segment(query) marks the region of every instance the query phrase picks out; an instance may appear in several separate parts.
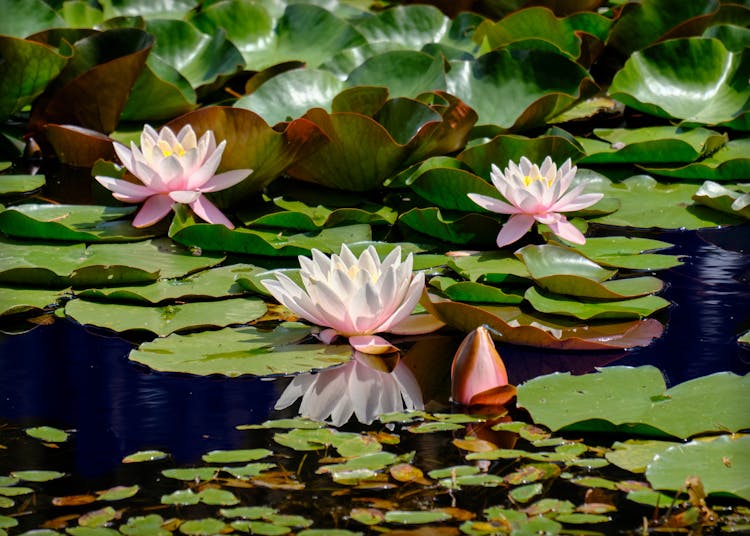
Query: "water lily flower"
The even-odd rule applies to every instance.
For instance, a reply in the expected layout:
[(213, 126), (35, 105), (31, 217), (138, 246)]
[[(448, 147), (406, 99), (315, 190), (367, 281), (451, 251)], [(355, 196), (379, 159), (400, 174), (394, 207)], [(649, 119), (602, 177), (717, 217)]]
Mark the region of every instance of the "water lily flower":
[(585, 236), (561, 213), (579, 210), (592, 205), (603, 197), (602, 193), (581, 193), (587, 184), (582, 183), (570, 188), (577, 169), (568, 158), (559, 169), (548, 155), (540, 167), (530, 162), (526, 157), (522, 157), (518, 165), (510, 161), (504, 173), (493, 163), (491, 171), (492, 182), (507, 202), (491, 197), (475, 193), (467, 194), (475, 203), (492, 212), (511, 215), (497, 237), (497, 246), (502, 247), (518, 240), (530, 229), (535, 221), (549, 226), (553, 233), (564, 239), (577, 244), (585, 244)]
[(417, 334), (428, 333), (442, 326), (440, 322), (429, 314), (411, 315), (424, 289), (424, 273), (412, 273), (413, 261), (411, 253), (402, 262), (400, 247), (396, 247), (381, 262), (374, 247), (370, 246), (357, 258), (346, 245), (342, 245), (340, 254), (328, 256), (316, 249), (312, 249), (312, 258), (299, 256), (303, 289), (283, 273), (276, 273), (276, 279), (262, 280), (263, 284), (274, 297), (299, 317), (325, 328), (316, 336), (327, 344), (338, 336), (346, 337), (354, 348), (367, 354), (384, 354), (396, 351), (395, 347), (376, 333)]
[(511, 399), (515, 394), (515, 387), (509, 384), (505, 365), (496, 349), (488, 329), (484, 326), (480, 326), (469, 333), (464, 339), (455, 353), (451, 368), (451, 398), (454, 402), (465, 405), (502, 405)]
[(222, 224), (231, 229), (234, 227), (225, 215), (202, 194), (223, 190), (240, 182), (251, 173), (251, 169), (239, 169), (216, 174), (227, 141), (223, 141), (217, 146), (213, 132), (209, 130), (199, 139), (190, 125), (186, 125), (176, 134), (168, 127), (163, 127), (158, 133), (147, 124), (141, 135), (140, 149), (132, 141), (130, 149), (114, 141), (115, 152), (128, 171), (138, 179), (142, 184), (105, 176), (95, 176), (97, 181), (112, 192), (116, 199), (129, 203), (145, 202), (133, 221), (134, 227), (146, 227), (154, 224), (167, 215), (175, 203), (188, 204), (196, 215), (206, 222)]
[(354, 414), (361, 423), (368, 424), (381, 415), (389, 413), (424, 409), (420, 388), (412, 372), (397, 356), (395, 367), (383, 366), (386, 360), (355, 351), (352, 359), (345, 364), (315, 373), (305, 373), (295, 376), (286, 388), (275, 405), (277, 410), (291, 406), (297, 399), (302, 398), (299, 410), (299, 415), (320, 421), (328, 420), (336, 426), (344, 425)]

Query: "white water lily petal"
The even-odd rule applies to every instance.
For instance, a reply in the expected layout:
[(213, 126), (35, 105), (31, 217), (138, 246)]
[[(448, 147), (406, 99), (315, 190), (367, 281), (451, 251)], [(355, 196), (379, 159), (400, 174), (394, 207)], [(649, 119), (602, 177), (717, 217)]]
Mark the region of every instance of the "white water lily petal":
[(502, 247), (518, 240), (530, 230), (535, 220), (550, 225), (550, 229), (560, 237), (580, 243), (585, 243), (585, 237), (559, 213), (578, 210), (591, 206), (602, 198), (603, 194), (598, 193), (582, 194), (587, 183), (581, 183), (571, 188), (577, 169), (568, 158), (559, 168), (548, 155), (539, 167), (523, 156), (517, 164), (511, 160), (503, 173), (495, 164), (491, 165), (491, 181), (507, 202), (474, 193), (467, 194), (470, 199), (483, 208), (490, 211), (511, 216), (502, 228), (497, 237), (497, 246)]

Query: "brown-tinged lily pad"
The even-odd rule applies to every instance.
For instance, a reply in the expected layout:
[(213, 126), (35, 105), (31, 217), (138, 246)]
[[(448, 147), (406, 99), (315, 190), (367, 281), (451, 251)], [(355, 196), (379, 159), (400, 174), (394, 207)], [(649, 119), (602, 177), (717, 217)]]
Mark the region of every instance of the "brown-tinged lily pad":
[(68, 125), (48, 123), (43, 128), (44, 134), (54, 150), (57, 157), (62, 163), (79, 167), (92, 167), (97, 160), (114, 160), (115, 153), (112, 141), (108, 136), (94, 130), (75, 125)]
[(433, 300), (426, 303), (421, 301), (431, 313), (449, 325), (462, 331), (467, 332), (486, 324), (496, 332), (495, 338), (508, 343), (538, 347), (575, 350), (601, 350), (647, 346), (655, 339), (661, 336), (664, 328), (660, 322), (651, 319), (609, 323), (584, 323), (568, 321), (553, 321), (526, 313), (516, 306), (476, 306), (458, 302)]
[(257, 114), (246, 109), (217, 106), (208, 106), (181, 116), (166, 124), (176, 131), (188, 124), (192, 126), (198, 136), (209, 130), (213, 131), (217, 141), (226, 140), (227, 144), (218, 172), (236, 169), (252, 169), (250, 176), (238, 184), (226, 190), (211, 195), (222, 206), (235, 206), (248, 196), (259, 191), (293, 164), (300, 158), (319, 149), (325, 137), (320, 128), (308, 120), (300, 119), (287, 123), (281, 131), (274, 130)]

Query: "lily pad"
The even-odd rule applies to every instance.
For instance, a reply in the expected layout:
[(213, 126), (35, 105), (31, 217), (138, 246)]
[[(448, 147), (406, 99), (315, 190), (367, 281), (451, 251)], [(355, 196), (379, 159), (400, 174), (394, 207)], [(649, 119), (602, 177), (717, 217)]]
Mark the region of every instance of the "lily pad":
[(610, 301), (579, 301), (561, 295), (544, 293), (535, 287), (530, 287), (523, 297), (539, 312), (573, 317), (584, 320), (597, 319), (617, 319), (640, 318), (648, 317), (657, 311), (668, 306), (670, 302), (658, 296), (645, 296), (629, 299)]
[[(718, 373), (688, 381), (667, 390), (661, 371), (652, 366), (632, 367), (615, 366), (605, 368), (596, 373), (573, 377), (568, 373), (558, 373), (537, 378), (518, 386), (518, 404), (528, 409), (535, 421), (555, 430), (614, 430), (631, 434), (664, 435), (685, 438), (698, 434), (716, 431), (736, 431), (750, 426), (750, 418), (739, 404), (726, 404), (726, 397), (740, 396), (750, 382), (750, 375), (740, 376), (730, 373)], [(712, 415), (710, 421), (703, 418), (707, 411)]]
[(746, 49), (737, 53), (728, 51), (722, 42), (716, 39), (695, 38), (669, 40), (636, 52), (627, 60), (624, 66), (615, 76), (609, 90), (611, 96), (631, 107), (655, 116), (681, 120), (688, 125), (702, 124), (715, 125), (720, 124), (743, 130), (750, 128), (747, 109), (747, 104), (750, 97), (750, 87), (745, 81), (750, 62), (750, 52)]
[(466, 245), (482, 245), (487, 246), (494, 243), (500, 227), (499, 222), (492, 217), (476, 213), (452, 213), (448, 212), (444, 215), (438, 207), (414, 208), (402, 214), (399, 218), (399, 223), (426, 235), (455, 244)]
[(671, 447), (656, 456), (646, 469), (646, 477), (655, 489), (664, 489), (676, 491), (685, 489), (686, 481), (689, 477), (698, 477), (706, 493), (711, 494), (733, 495), (750, 502), (750, 483), (747, 478), (750, 468), (750, 435), (723, 435), (717, 438), (705, 440), (696, 440), (689, 443)]
[(494, 330), (494, 337), (502, 341), (519, 345), (558, 349), (581, 350), (602, 350), (646, 346), (663, 333), (663, 325), (655, 320), (649, 319), (637, 321), (593, 324), (564, 321), (555, 321), (523, 312), (519, 307), (511, 305), (503, 306), (484, 305), (480, 307), (464, 303), (449, 301), (434, 301), (428, 303), (422, 302), (431, 313), (449, 325), (462, 331), (467, 332), (486, 324)]
[(740, 191), (736, 191), (711, 181), (706, 181), (693, 196), (694, 200), (702, 204), (723, 212), (730, 214), (738, 214), (750, 220), (750, 189), (745, 185), (742, 186)]
[(40, 311), (57, 304), (61, 296), (60, 292), (45, 290), (29, 289), (9, 288), (5, 287), (0, 294), (0, 316), (24, 313), (31, 311)]
[(265, 314), (266, 306), (262, 300), (253, 298), (234, 298), (225, 300), (204, 302), (195, 302), (155, 307), (136, 305), (105, 304), (79, 299), (69, 301), (65, 307), (65, 315), (84, 325), (93, 325), (121, 332), (132, 330), (143, 330), (152, 332), (159, 336), (164, 336), (177, 331), (206, 327), (222, 327), (234, 324), (245, 324)]
[(4, 255), (0, 261), (0, 279), (6, 282), (48, 286), (62, 288), (71, 285), (75, 287), (107, 286), (155, 281), (159, 276), (167, 278), (179, 277), (220, 263), (225, 257), (207, 255), (193, 256), (183, 248), (167, 240), (157, 239), (149, 241), (132, 243), (125, 247), (119, 244), (95, 244), (87, 247), (83, 244), (63, 246), (2, 241)]
[(507, 251), (500, 250), (498, 251), (480, 252), (468, 255), (455, 256), (450, 259), (449, 264), (458, 274), (471, 281), (498, 283), (523, 279), (530, 279), (531, 275), (525, 264), (513, 254)]
[(24, 194), (31, 193), (43, 187), (46, 181), (44, 175), (0, 175), (0, 195)]
[(267, 270), (246, 264), (235, 264), (202, 271), (180, 279), (161, 279), (151, 284), (136, 286), (90, 289), (84, 289), (76, 293), (77, 296), (86, 299), (119, 301), (144, 302), (155, 304), (169, 300), (183, 300), (201, 298), (220, 298), (240, 295), (245, 293), (243, 286), (236, 280), (249, 277), (258, 272), (262, 272)]
[(262, 376), (278, 374), (290, 374), (325, 368), (346, 362), (351, 358), (351, 348), (347, 345), (295, 344), (309, 333), (309, 329), (299, 325), (282, 325), (270, 332), (262, 331), (252, 327), (240, 328), (228, 328), (218, 331), (210, 331), (186, 335), (174, 335), (143, 344), (129, 354), (130, 359), (160, 371), (181, 372), (200, 375), (221, 374), (232, 377), (247, 374)]
[(62, 430), (53, 427), (45, 426), (29, 428), (25, 430), (26, 434), (37, 439), (48, 442), (58, 443), (67, 441), (69, 434)]
[(714, 153), (702, 160), (678, 167), (668, 167), (638, 166), (651, 173), (662, 176), (687, 179), (736, 180), (742, 180), (750, 176), (750, 157), (748, 153), (750, 149), (750, 139), (735, 139), (728, 142)]
[(49, 240), (62, 240), (84, 242), (111, 242), (136, 241), (154, 237), (153, 228), (140, 229), (133, 227), (130, 220), (122, 220), (136, 211), (134, 207), (112, 207), (88, 205), (42, 204), (24, 204), (0, 211), (0, 230), (8, 236)]
[(668, 163), (683, 162), (688, 163), (713, 153), (727, 142), (726, 136), (704, 128), (685, 129), (681, 127), (665, 126), (658, 126), (633, 129), (594, 129), (593, 134), (600, 139), (576, 138), (587, 154), (578, 164), (651, 163)]
[(667, 441), (655, 440), (633, 439), (629, 439), (623, 442), (615, 442), (612, 447), (613, 450), (605, 454), (607, 460), (621, 468), (634, 473), (643, 473), (656, 455), (661, 453), (673, 446), (679, 445), (679, 443)]
[(683, 264), (679, 256), (653, 253), (648, 253), (651, 251), (664, 249), (672, 247), (672, 244), (658, 240), (636, 237), (612, 236), (610, 237), (588, 237), (584, 245), (571, 245), (575, 250), (602, 266), (614, 268), (623, 268), (635, 270), (655, 270), (671, 268)]
[(602, 176), (587, 172), (588, 191), (605, 193), (605, 198), (617, 198), (621, 204), (617, 212), (593, 218), (589, 221), (609, 225), (642, 228), (684, 229), (688, 230), (741, 223), (745, 220), (738, 216), (728, 215), (693, 202), (692, 197), (700, 186), (696, 184), (674, 183), (660, 183), (650, 176), (644, 175), (634, 176), (616, 184)]
[(433, 277), (430, 281), (430, 285), (439, 289), (446, 296), (452, 300), (466, 302), (484, 303), (517, 304), (521, 303), (525, 297), (519, 292), (508, 292), (500, 288), (471, 281), (456, 281), (449, 278), (437, 277)]

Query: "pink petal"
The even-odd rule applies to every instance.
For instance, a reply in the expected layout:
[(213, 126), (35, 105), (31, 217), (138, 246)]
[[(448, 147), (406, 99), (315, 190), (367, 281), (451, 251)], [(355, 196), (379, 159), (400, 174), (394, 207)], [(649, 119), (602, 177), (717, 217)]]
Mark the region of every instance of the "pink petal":
[(589, 207), (597, 202), (604, 197), (604, 193), (589, 193), (587, 194), (580, 194), (571, 199), (567, 194), (561, 198), (558, 202), (553, 205), (552, 210), (559, 212), (565, 212), (574, 211)]
[(584, 244), (586, 240), (583, 234), (571, 223), (563, 216), (557, 223), (550, 224), (549, 226), (553, 233), (564, 239), (577, 244)]
[(396, 325), (387, 330), (392, 334), (403, 335), (410, 335), (430, 333), (439, 329), (446, 324), (430, 314), (415, 314), (407, 317)]
[(213, 176), (221, 161), (222, 154), (226, 143), (223, 141), (215, 151), (209, 155), (202, 163), (199, 169), (193, 171), (188, 178), (188, 182), (187, 187), (190, 189), (200, 188), (210, 180)]
[(134, 219), (132, 223), (134, 227), (146, 227), (154, 224), (163, 218), (170, 212), (173, 202), (168, 195), (158, 194), (149, 198), (144, 204)]
[(331, 344), (340, 334), (336, 330), (331, 328), (327, 328), (314, 335), (325, 344)]
[(472, 193), (468, 193), (467, 196), (478, 205), (485, 209), (496, 213), (507, 214), (516, 214), (521, 212), (519, 209), (498, 199), (480, 194)]
[(349, 337), (349, 342), (354, 349), (363, 353), (370, 354), (385, 354), (395, 352), (399, 350), (382, 337), (375, 335), (363, 335), (359, 336), (353, 336)]
[(497, 243), (498, 247), (502, 247), (516, 241), (529, 231), (535, 220), (533, 216), (526, 214), (517, 214), (510, 217), (510, 218), (502, 228), (497, 237)]
[(145, 186), (129, 182), (129, 181), (102, 176), (96, 176), (95, 178), (100, 184), (113, 193), (116, 198), (126, 202), (137, 203), (141, 202), (156, 193), (153, 190)]
[(200, 195), (194, 202), (190, 203), (190, 206), (196, 215), (203, 220), (209, 223), (222, 224), (230, 229), (234, 229), (234, 225), (230, 221), (215, 205), (204, 196)]
[(200, 195), (200, 192), (192, 191), (176, 190), (178, 191), (172, 191), (168, 194), (175, 202), (185, 204), (189, 204), (195, 202)]
[(466, 336), (455, 353), (451, 368), (451, 397), (453, 401), (462, 404), (470, 404), (476, 395), (508, 384), (508, 377), (505, 366), (495, 347), (494, 342), (486, 328), (481, 325)]
[(205, 192), (214, 192), (226, 189), (241, 182), (251, 174), (254, 171), (250, 169), (239, 169), (217, 174), (210, 178), (204, 185), (200, 187), (200, 191)]

